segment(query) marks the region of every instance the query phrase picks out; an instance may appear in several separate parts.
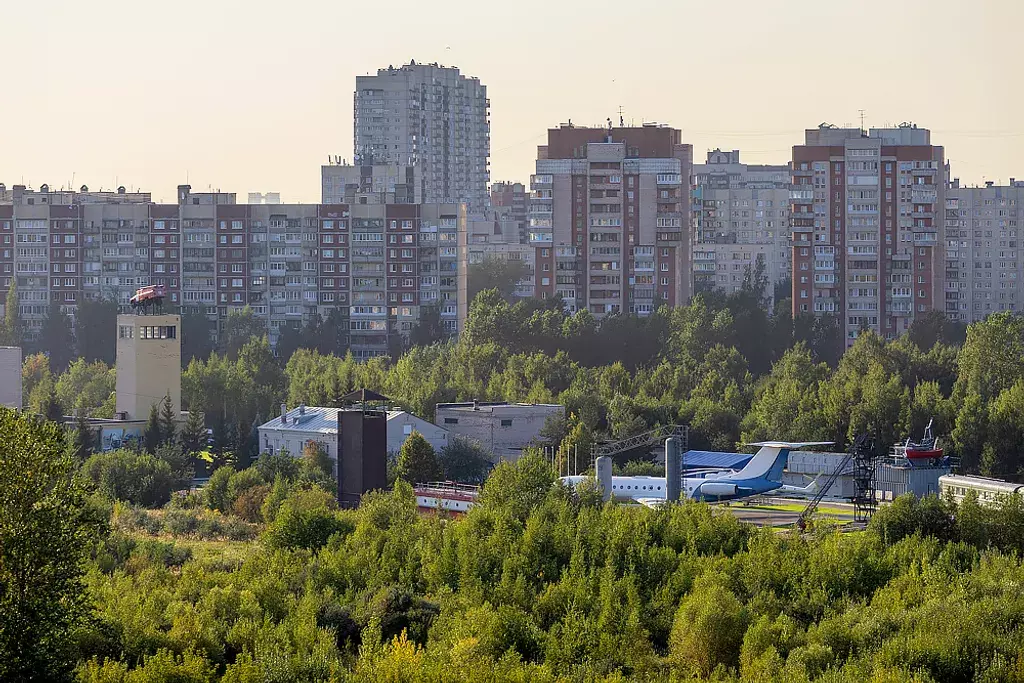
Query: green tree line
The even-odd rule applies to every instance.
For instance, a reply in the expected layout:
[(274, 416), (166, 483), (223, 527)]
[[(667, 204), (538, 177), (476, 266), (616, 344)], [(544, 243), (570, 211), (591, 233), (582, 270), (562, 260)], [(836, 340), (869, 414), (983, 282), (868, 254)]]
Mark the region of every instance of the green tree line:
[(497, 467), (487, 479), (477, 505), (461, 518), (420, 514), (408, 483), (367, 495), (358, 510), (340, 510), (323, 486), (328, 477), (321, 454), (263, 456), (246, 470), (220, 469), (204, 490), (177, 495), (161, 508), (136, 507), (105, 497), (91, 480), (77, 476), (64, 431), (35, 418), (0, 409), (0, 678), (11, 681), (72, 680), (98, 683), (148, 681), (595, 681), (1017, 681), (1024, 680), (1024, 565), (1024, 502), (1016, 495), (984, 508), (970, 494), (959, 507), (939, 499), (904, 497), (881, 509), (864, 532), (844, 533), (822, 520), (805, 534), (751, 528), (724, 509), (691, 502), (653, 509), (602, 503), (594, 488), (575, 491), (558, 484), (548, 463), (535, 453)]

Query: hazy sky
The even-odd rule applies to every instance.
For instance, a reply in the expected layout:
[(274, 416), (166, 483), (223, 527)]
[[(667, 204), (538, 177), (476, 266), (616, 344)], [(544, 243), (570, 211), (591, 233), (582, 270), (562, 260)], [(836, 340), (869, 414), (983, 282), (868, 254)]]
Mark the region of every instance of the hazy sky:
[(944, 145), (955, 175), (970, 183), (1024, 177), (1024, 82), (1021, 55), (1024, 4), (1016, 0), (731, 0), (720, 2), (678, 0), (481, 2), (477, 0), (360, 2), (308, 0), (90, 0), (4, 1), (0, 2), (0, 62), (4, 71), (0, 104), (0, 182), (114, 188), (118, 183), (151, 191), (156, 199), (173, 200), (175, 186), (188, 178), (195, 190), (213, 187), (235, 192), (280, 191), (285, 201), (320, 201), (319, 167), (331, 153), (351, 158), (354, 76), (412, 60), (456, 65), (488, 86), (492, 124), (491, 178), (527, 181), (546, 129), (570, 118), (577, 124), (601, 124), (623, 107), (626, 122), (659, 121), (681, 128), (698, 161), (713, 147), (741, 149), (747, 162), (785, 162), (806, 128), (825, 122), (856, 125), (863, 108), (867, 127), (909, 121), (933, 130), (933, 143)]

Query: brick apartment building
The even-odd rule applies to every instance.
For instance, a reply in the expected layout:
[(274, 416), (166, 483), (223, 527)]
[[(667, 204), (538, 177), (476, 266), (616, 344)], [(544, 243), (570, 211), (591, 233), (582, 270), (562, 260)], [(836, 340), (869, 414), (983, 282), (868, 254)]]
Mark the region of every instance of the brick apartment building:
[(535, 290), (538, 297), (562, 296), (569, 310), (587, 309), (597, 316), (621, 312), (648, 315), (659, 301), (673, 305), (686, 303), (690, 294), (689, 254), (690, 208), (689, 185), (693, 147), (682, 143), (680, 130), (651, 123), (640, 127), (580, 128), (569, 123), (548, 131), (548, 144), (539, 147), (535, 174), (531, 179), (528, 243), (535, 247)]
[(793, 241), (793, 313), (837, 314), (847, 346), (853, 343), (862, 328), (872, 329), (888, 339), (902, 335), (918, 314), (937, 308), (944, 310), (945, 273), (944, 238), (946, 170), (942, 147), (931, 145), (929, 131), (911, 124), (886, 129), (845, 129), (825, 125), (805, 131), (805, 144), (793, 147), (790, 221)]
[(71, 192), (32, 191), (17, 185), (9, 191), (0, 184), (0, 297), (5, 297), (12, 276), (18, 279), (20, 313), (31, 335), (40, 328), (52, 301), (61, 304), (72, 317), (80, 300), (113, 297), (124, 306), (138, 285), (165, 284), (170, 306), (206, 315), (221, 327), (229, 312), (250, 305), (258, 318), (265, 321), (272, 344), (284, 326), (299, 327), (313, 315), (337, 310), (348, 323), (350, 347), (358, 358), (386, 353), (389, 334), (407, 334), (418, 320), (421, 306), (437, 305), (446, 328), (455, 334), (458, 328), (459, 231), (466, 232), (464, 205), (237, 204), (232, 193), (193, 193), (188, 185), (179, 186), (176, 204), (153, 204), (148, 194)]

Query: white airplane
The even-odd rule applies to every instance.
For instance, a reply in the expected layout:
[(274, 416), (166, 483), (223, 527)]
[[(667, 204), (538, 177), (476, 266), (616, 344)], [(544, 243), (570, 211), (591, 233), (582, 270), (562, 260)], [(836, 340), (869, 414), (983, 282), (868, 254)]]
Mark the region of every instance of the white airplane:
[[(805, 487), (795, 487), (781, 484), (782, 474), (787, 464), (790, 451), (809, 446), (830, 445), (834, 442), (760, 442), (747, 445), (760, 447), (756, 454), (739, 470), (711, 469), (692, 472), (681, 478), (680, 496), (698, 501), (713, 502), (735, 500), (778, 491), (782, 493), (804, 495), (815, 493), (818, 484), (814, 480)], [(644, 505), (655, 506), (665, 502), (667, 495), (666, 477), (634, 476), (612, 476), (611, 480), (612, 496), (621, 499), (630, 499)], [(593, 478), (592, 476), (569, 476), (560, 478), (565, 484), (573, 486)]]

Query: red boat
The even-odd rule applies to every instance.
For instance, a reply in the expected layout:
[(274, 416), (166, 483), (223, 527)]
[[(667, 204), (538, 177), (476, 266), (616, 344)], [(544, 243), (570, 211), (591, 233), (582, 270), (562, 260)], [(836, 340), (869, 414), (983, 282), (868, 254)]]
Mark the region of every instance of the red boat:
[(938, 440), (934, 437), (932, 429), (932, 421), (931, 419), (925, 429), (922, 439), (918, 442), (913, 442), (908, 438), (905, 444), (893, 446), (889, 454), (897, 458), (904, 457), (914, 463), (926, 463), (937, 464), (944, 456), (944, 450), (938, 445)]

